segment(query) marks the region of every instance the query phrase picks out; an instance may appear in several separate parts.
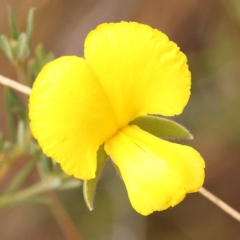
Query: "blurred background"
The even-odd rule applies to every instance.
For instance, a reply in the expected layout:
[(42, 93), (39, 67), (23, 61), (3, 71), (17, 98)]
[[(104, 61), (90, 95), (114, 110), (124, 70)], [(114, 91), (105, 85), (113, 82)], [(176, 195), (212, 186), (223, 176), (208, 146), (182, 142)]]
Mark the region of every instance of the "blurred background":
[[(182, 143), (190, 145), (198, 150), (206, 161), (206, 176), (205, 187), (240, 212), (240, 87), (240, 0), (234, 0), (120, 0), (10, 0), (0, 0), (0, 32), (10, 35), (7, 20), (7, 5), (11, 5), (15, 14), (20, 31), (26, 28), (26, 17), (30, 8), (35, 7), (34, 32), (33, 36), (32, 49), (41, 41), (44, 45), (47, 51), (52, 51), (56, 57), (64, 55), (74, 55), (83, 56), (83, 43), (88, 32), (102, 22), (135, 21), (147, 24), (162, 31), (168, 35), (170, 39), (177, 43), (189, 59), (189, 64), (192, 75), (192, 95), (189, 102), (182, 115), (175, 117), (177, 121), (187, 127), (194, 136), (194, 140)], [(109, 162), (98, 187), (94, 211), (90, 212), (84, 203), (81, 186), (72, 190), (57, 193), (58, 199), (65, 210), (62, 214), (60, 209), (58, 220), (50, 206), (41, 204), (31, 204), (12, 207), (0, 212), (0, 240), (6, 240), (70, 240), (78, 239), (91, 240), (197, 240), (240, 240), (240, 224), (197, 193), (188, 195), (185, 200), (174, 208), (161, 212), (156, 212), (147, 217), (143, 217), (135, 212), (130, 205), (123, 183)], [(0, 74), (13, 79), (17, 78), (14, 69), (4, 54), (0, 51)], [(0, 85), (0, 130), (3, 134), (5, 139), (9, 138), (3, 98), (3, 86)], [(19, 167), (26, 163), (27, 158), (21, 158), (6, 177), (1, 180), (1, 188), (6, 184)], [(67, 238), (63, 228), (70, 229), (74, 226), (79, 232), (78, 237)], [(33, 172), (28, 178), (25, 184), (31, 184), (39, 178), (37, 172)]]

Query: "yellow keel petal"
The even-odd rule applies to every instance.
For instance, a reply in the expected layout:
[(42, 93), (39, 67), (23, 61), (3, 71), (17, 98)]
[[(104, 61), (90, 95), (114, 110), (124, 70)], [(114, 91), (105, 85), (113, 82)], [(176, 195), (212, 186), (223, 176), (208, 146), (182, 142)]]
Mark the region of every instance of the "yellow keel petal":
[(122, 132), (130, 137), (134, 143), (142, 147), (145, 151), (154, 156), (166, 162), (170, 172), (176, 176), (181, 180), (185, 188), (187, 193), (196, 192), (203, 185), (205, 174), (204, 170), (205, 166), (205, 162), (199, 153), (194, 149), (188, 146), (183, 145), (169, 142), (156, 137), (142, 130), (136, 126), (123, 128)]
[(136, 145), (130, 138), (121, 132), (119, 132), (106, 142), (105, 147), (107, 152), (118, 166), (126, 186), (131, 204), (136, 211), (143, 215), (147, 215), (155, 211), (164, 210), (179, 203), (185, 196), (185, 190), (183, 185), (176, 177), (169, 174), (166, 163), (165, 163), (150, 155), (141, 148), (141, 146)]
[(123, 129), (109, 139), (105, 144), (106, 151), (117, 165), (120, 171), (126, 186), (131, 203), (134, 209), (138, 212), (144, 215), (148, 215), (154, 211), (164, 210), (179, 203), (185, 196), (186, 192), (191, 192), (196, 191), (202, 186), (204, 177), (204, 162), (198, 153), (190, 147), (180, 145), (168, 142), (157, 138), (135, 126), (130, 126)]
[(84, 59), (72, 56), (73, 57), (62, 57), (46, 65), (40, 73), (35, 82), (33, 88), (30, 98), (29, 109), (29, 114), (31, 122), (31, 128), (34, 136), (38, 141), (44, 152), (55, 160), (60, 163), (65, 172), (78, 178), (87, 180), (95, 177), (96, 165), (96, 154), (99, 146), (117, 130), (117, 125), (115, 117), (108, 100), (95, 75), (86, 63)]

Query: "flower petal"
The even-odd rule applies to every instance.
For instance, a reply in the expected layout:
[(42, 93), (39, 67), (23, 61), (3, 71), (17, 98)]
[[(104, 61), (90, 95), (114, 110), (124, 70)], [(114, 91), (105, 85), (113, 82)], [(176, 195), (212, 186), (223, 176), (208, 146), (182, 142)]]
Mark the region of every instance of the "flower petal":
[(123, 133), (128, 135), (132, 140), (136, 144), (142, 147), (145, 151), (166, 162), (168, 167), (172, 174), (173, 174), (179, 178), (183, 184), (185, 188), (187, 193), (196, 192), (202, 187), (204, 180), (205, 174), (204, 170), (205, 166), (205, 162), (198, 152), (194, 149), (188, 146), (183, 145), (169, 142), (156, 137), (149, 133), (144, 131), (135, 125), (131, 127), (127, 127), (122, 130)]
[(147, 215), (157, 210), (164, 210), (179, 203), (185, 196), (185, 189), (181, 182), (174, 176), (170, 174), (167, 168), (167, 164), (165, 162), (158, 159), (149, 154), (141, 148), (141, 146), (136, 145), (128, 136), (121, 132), (119, 132), (111, 138), (105, 143), (105, 149), (118, 167), (125, 183), (132, 206), (135, 210), (143, 215)]
[(85, 41), (85, 58), (99, 79), (109, 98), (121, 127), (125, 126), (129, 121), (134, 119), (140, 115), (153, 114), (159, 114), (169, 116), (181, 113), (189, 99), (191, 82), (186, 57), (179, 49), (176, 44), (170, 41), (166, 35), (157, 30), (145, 25), (132, 22), (123, 22), (119, 23), (101, 24), (97, 29), (89, 33)]
[(99, 146), (117, 130), (116, 119), (110, 105), (108, 100), (95, 75), (82, 58), (72, 56), (70, 57), (62, 57), (46, 65), (40, 73), (34, 84), (30, 98), (29, 109), (29, 114), (31, 122), (31, 127), (34, 137), (38, 140), (40, 145), (43, 149), (44, 153), (60, 163), (64, 171), (68, 174), (83, 179), (87, 180), (95, 177), (96, 165), (96, 154)]
[(182, 146), (159, 139), (144, 131), (134, 126), (129, 126), (120, 131), (105, 143), (106, 152), (110, 155), (119, 168), (127, 189), (130, 200), (134, 209), (143, 215), (147, 215), (157, 210), (163, 210), (175, 205), (182, 201), (185, 196), (186, 192), (196, 191), (202, 185), (204, 176), (203, 167), (203, 160), (197, 152), (191, 148), (186, 146)]

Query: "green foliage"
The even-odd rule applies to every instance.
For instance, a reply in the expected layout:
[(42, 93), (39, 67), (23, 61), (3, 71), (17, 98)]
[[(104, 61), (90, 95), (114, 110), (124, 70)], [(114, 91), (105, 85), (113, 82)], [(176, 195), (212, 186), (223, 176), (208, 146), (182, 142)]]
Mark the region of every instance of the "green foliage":
[[(47, 204), (51, 203), (51, 199), (41, 194), (51, 190), (67, 190), (79, 187), (82, 182), (65, 174), (58, 165), (54, 164), (52, 159), (45, 155), (38, 144), (32, 136), (29, 126), (28, 113), (25, 96), (16, 94), (14, 90), (6, 88), (4, 93), (7, 122), (9, 127), (10, 141), (5, 141), (2, 133), (0, 133), (0, 175), (1, 177), (8, 173), (8, 170), (13, 167), (20, 157), (27, 156), (29, 160), (12, 178), (8, 185), (0, 195), (0, 209), (13, 206), (17, 204), (39, 203), (43, 204)], [(38, 44), (35, 50), (35, 57), (31, 55), (31, 46), (33, 30), (34, 9), (31, 9), (28, 14), (26, 32), (19, 32), (13, 11), (10, 6), (8, 9), (8, 18), (11, 35), (10, 38), (0, 32), (0, 48), (6, 56), (15, 69), (19, 81), (23, 84), (31, 86), (39, 72), (45, 64), (54, 59), (54, 55), (45, 51), (43, 44)], [(25, 181), (29, 175), (34, 169), (38, 170), (41, 180), (26, 188), (19, 189)]]
[(14, 63), (19, 61), (24, 62), (30, 55), (30, 51), (32, 38), (33, 26), (34, 13), (34, 9), (30, 9), (27, 20), (27, 24), (26, 33), (19, 33), (17, 25), (13, 11), (11, 7), (9, 7), (8, 10), (8, 18), (11, 35), (11, 37), (9, 38), (1, 33), (0, 41), (0, 46), (2, 50), (11, 62)]
[(26, 35), (27, 37), (27, 42), (29, 49), (31, 46), (32, 36), (33, 30), (33, 26), (34, 12), (34, 8), (30, 9), (30, 10), (28, 14), (27, 23)]
[(13, 11), (11, 7), (9, 5), (8, 10), (8, 20), (10, 29), (12, 36), (13, 39), (17, 40), (19, 35), (19, 33), (16, 22), (15, 17), (13, 13)]
[(0, 46), (2, 50), (11, 62), (12, 60), (13, 62), (14, 57), (13, 59), (13, 52), (9, 41), (5, 35), (1, 35), (0, 38)]

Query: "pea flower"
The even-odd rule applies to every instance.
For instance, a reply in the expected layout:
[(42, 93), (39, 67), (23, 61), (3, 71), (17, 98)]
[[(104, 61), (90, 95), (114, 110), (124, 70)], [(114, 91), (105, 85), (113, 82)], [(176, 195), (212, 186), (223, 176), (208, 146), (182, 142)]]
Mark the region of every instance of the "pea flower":
[(202, 186), (204, 179), (204, 162), (199, 153), (191, 147), (173, 143), (157, 137), (135, 125), (128, 124), (140, 116), (146, 116), (150, 114), (156, 114), (164, 116), (173, 116), (182, 112), (190, 97), (191, 75), (188, 69), (186, 56), (179, 49), (175, 43), (171, 42), (165, 34), (146, 25), (133, 22), (102, 24), (88, 34), (84, 46), (85, 59), (75, 56), (67, 56), (59, 58), (46, 65), (37, 77), (30, 97), (29, 108), (30, 123), (33, 135), (37, 139), (45, 154), (58, 162), (66, 173), (80, 179), (87, 180), (95, 178), (97, 163), (97, 151), (103, 143), (105, 151), (117, 166), (121, 174), (127, 190), (130, 201), (134, 209), (143, 215), (147, 215), (155, 211), (164, 210), (177, 204), (184, 199), (186, 193), (196, 192)]

